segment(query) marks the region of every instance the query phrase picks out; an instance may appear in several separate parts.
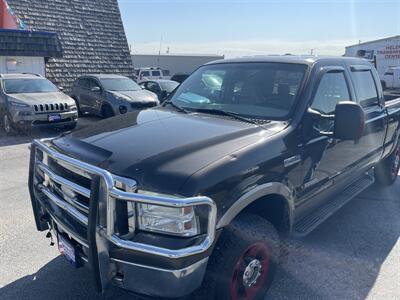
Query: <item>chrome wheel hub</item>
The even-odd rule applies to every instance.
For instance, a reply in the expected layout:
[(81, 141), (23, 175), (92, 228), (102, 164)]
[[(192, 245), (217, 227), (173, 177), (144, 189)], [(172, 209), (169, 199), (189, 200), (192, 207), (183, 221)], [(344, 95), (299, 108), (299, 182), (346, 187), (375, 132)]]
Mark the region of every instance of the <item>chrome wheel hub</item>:
[(258, 259), (254, 259), (249, 262), (249, 263), (245, 269), (244, 273), (243, 274), (243, 282), (244, 286), (248, 288), (256, 284), (257, 280), (260, 276), (262, 272), (262, 268), (261, 263)]

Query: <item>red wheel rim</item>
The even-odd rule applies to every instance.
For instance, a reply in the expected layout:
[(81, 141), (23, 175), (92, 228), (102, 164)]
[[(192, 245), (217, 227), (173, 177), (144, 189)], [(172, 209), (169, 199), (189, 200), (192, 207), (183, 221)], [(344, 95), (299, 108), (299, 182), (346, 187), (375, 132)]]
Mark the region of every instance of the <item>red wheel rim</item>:
[[(268, 276), (270, 265), (270, 257), (268, 248), (265, 244), (260, 242), (252, 245), (244, 251), (234, 268), (230, 288), (231, 300), (253, 300), (263, 291), (268, 280)], [(253, 277), (250, 277), (244, 276), (247, 270), (254, 270)], [(252, 268), (253, 264), (261, 269), (256, 268)], [(252, 282), (251, 286), (248, 285)], [(250, 280), (245, 280), (245, 278)]]
[(400, 145), (396, 147), (395, 154), (395, 155), (393, 160), (391, 172), (393, 177), (397, 176), (399, 171), (400, 165)]

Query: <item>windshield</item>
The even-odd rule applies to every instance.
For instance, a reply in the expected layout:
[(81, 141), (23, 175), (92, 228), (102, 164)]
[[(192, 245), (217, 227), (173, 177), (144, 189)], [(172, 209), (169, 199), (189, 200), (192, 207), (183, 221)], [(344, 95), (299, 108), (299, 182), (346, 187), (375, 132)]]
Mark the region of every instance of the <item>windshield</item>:
[(4, 82), (4, 89), (5, 93), (9, 94), (30, 93), (44, 93), (57, 92), (59, 91), (56, 86), (46, 79), (5, 79)]
[(100, 79), (101, 83), (103, 86), (105, 90), (114, 91), (132, 91), (141, 90), (141, 88), (137, 83), (132, 80), (128, 78), (110, 78), (106, 79)]
[(215, 109), (227, 111), (245, 116), (267, 119), (285, 119), (289, 113), (295, 102), (296, 97), (307, 69), (307, 65), (297, 64), (273, 63), (229, 63), (204, 66), (199, 69), (185, 81), (181, 85), (177, 90), (171, 100), (174, 104), (187, 109)]
[(166, 92), (171, 93), (179, 84), (178, 82), (172, 81), (169, 81), (165, 82), (160, 82), (160, 84), (163, 90), (168, 91)]

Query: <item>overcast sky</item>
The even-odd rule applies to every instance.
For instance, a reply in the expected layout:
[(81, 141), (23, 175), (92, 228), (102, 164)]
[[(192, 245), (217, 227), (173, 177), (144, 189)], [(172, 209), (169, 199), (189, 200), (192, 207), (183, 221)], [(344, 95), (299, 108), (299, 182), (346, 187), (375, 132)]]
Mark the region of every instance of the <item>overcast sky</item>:
[(313, 49), (314, 53), (321, 55), (343, 55), (345, 46), (363, 41), (400, 34), (400, 0), (258, 0), (118, 0), (129, 44), (135, 53), (158, 53), (162, 36), (161, 51), (173, 53), (194, 53), (223, 54), (229, 57), (252, 55), (293, 53), (298, 54), (307, 54)]

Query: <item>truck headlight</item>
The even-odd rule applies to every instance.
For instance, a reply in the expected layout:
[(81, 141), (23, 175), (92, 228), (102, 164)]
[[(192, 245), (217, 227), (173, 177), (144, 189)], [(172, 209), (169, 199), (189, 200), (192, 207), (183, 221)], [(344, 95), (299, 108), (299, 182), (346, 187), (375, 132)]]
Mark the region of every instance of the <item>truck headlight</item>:
[(9, 102), (9, 106), (10, 105), (14, 107), (23, 108), (27, 108), (30, 106), (24, 103), (19, 102), (11, 100)]
[(138, 221), (139, 229), (149, 231), (173, 235), (188, 237), (198, 235), (200, 231), (199, 228), (199, 224), (193, 207), (177, 208), (146, 204), (138, 204)]

